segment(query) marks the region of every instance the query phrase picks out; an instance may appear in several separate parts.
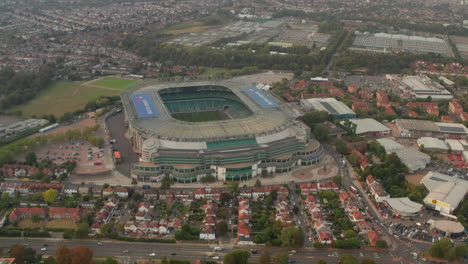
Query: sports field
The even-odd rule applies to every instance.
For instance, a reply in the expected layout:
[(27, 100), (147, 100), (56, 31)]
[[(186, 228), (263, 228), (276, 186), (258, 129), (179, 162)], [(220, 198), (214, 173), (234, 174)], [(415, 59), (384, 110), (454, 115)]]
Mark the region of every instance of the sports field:
[(172, 116), (176, 119), (184, 121), (193, 122), (202, 122), (211, 121), (222, 120), (227, 119), (225, 115), (223, 113), (215, 111), (212, 111), (208, 112), (204, 112), (188, 113), (184, 113), (172, 114)]
[(105, 88), (124, 90), (139, 82), (138, 80), (109, 77), (105, 77), (107, 78), (102, 78), (92, 82), (86, 83), (89, 85), (95, 86), (99, 86)]
[(8, 109), (11, 111), (16, 111), (20, 110), (25, 115), (36, 115), (53, 114), (56, 116), (60, 116), (66, 112), (72, 112), (82, 108), (90, 101), (96, 100), (101, 96), (116, 96), (120, 94), (121, 90), (117, 89), (102, 88), (87, 85), (82, 82), (58, 81), (52, 83), (49, 87), (43, 90), (33, 99), (21, 105)]

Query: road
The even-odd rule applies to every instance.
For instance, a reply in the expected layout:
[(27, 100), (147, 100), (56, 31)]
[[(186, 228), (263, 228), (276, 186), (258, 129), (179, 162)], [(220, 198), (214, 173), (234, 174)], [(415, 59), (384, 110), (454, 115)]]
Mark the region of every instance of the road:
[[(156, 253), (156, 259), (165, 256), (169, 258), (186, 259), (209, 259), (208, 254), (212, 253), (214, 245), (200, 244), (165, 244), (116, 241), (102, 241), (101, 247), (96, 240), (64, 240), (42, 239), (34, 239), (0, 238), (0, 245), (7, 247), (17, 244), (23, 244), (26, 240), (33, 249), (46, 255), (54, 255), (58, 246), (63, 245), (70, 247), (74, 247), (78, 245), (85, 245), (93, 249), (95, 257), (105, 257), (109, 256), (118, 257), (126, 263), (133, 263), (138, 259), (147, 257), (151, 253)], [(374, 259), (380, 263), (398, 263), (397, 259), (393, 253), (376, 250), (344, 250), (330, 249), (331, 250), (306, 248), (297, 250), (296, 254), (290, 254), (290, 258), (296, 259), (297, 263), (311, 263), (311, 260), (317, 260), (323, 258), (332, 263), (337, 262), (340, 257), (345, 254), (351, 254), (358, 258), (369, 257)], [(276, 254), (290, 252), (285, 248), (266, 248), (258, 247), (258, 254), (252, 254), (250, 262), (258, 262), (262, 252), (267, 251), (272, 256)], [(225, 248), (221, 252), (217, 253), (220, 257), (237, 249), (244, 249), (240, 247), (239, 248), (229, 249)], [(47, 243), (47, 251), (41, 251), (39, 250)], [(409, 262), (410, 258), (404, 261)], [(246, 251), (250, 248), (245, 248)]]

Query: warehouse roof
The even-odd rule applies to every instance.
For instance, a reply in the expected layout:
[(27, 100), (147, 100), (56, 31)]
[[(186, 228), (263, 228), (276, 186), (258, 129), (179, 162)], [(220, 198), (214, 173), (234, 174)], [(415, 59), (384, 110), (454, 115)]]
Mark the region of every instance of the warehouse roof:
[(348, 120), (357, 125), (356, 130), (356, 134), (361, 134), (365, 133), (378, 132), (391, 131), (389, 130), (391, 129), (372, 118), (366, 118), (362, 119), (350, 119)]
[(331, 114), (334, 115), (339, 115), (348, 114), (355, 115), (355, 113), (347, 106), (343, 103), (339, 101), (338, 101), (334, 98), (312, 98), (308, 99), (304, 99), (300, 101), (307, 109), (312, 110), (326, 111)]
[(389, 198), (385, 199), (385, 200), (390, 207), (397, 211), (408, 214), (415, 214), (419, 212), (423, 207), (423, 205), (412, 201), (407, 197), (401, 197), (399, 198)]
[(449, 150), (447, 144), (443, 141), (439, 139), (432, 137), (422, 137), (417, 140), (418, 146), (424, 145), (422, 146), (427, 149), (447, 150)]
[(445, 141), (449, 147), (452, 151), (460, 152), (464, 151), (464, 147), (463, 146), (458, 140), (452, 139), (446, 139)]
[(416, 170), (425, 168), (425, 166), (429, 163), (431, 159), (429, 155), (425, 154), (414, 148), (410, 147), (406, 147), (400, 144), (395, 141), (388, 139), (377, 139), (377, 142), (384, 147), (387, 153), (391, 153), (394, 152), (398, 156), (402, 163), (406, 165), (410, 172), (416, 171)]
[(445, 133), (468, 134), (468, 130), (463, 124), (455, 123), (446, 123), (436, 122), (435, 125), (439, 128), (440, 132)]
[(405, 119), (396, 119), (395, 121), (397, 126), (401, 128), (402, 129), (408, 130), (427, 131), (437, 132), (439, 131), (439, 127), (433, 122), (425, 120)]
[(429, 193), (424, 200), (436, 200), (444, 202), (449, 204), (453, 208), (457, 208), (458, 206), (463, 200), (468, 191), (468, 181), (461, 179), (455, 178), (448, 175), (442, 174), (437, 172), (429, 171), (426, 175), (421, 181), (430, 192)]

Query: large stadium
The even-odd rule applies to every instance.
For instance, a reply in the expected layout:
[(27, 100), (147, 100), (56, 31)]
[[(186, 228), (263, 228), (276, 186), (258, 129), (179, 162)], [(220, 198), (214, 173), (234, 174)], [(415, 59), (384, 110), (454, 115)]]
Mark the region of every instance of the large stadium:
[(233, 79), (215, 82), (195, 82), (146, 85), (122, 94), (122, 101), (134, 151), (140, 154), (140, 161), (132, 166), (131, 177), (141, 182), (158, 182), (166, 175), (170, 175), (176, 183), (193, 183), (208, 175), (213, 176), (218, 180), (233, 181), (247, 180), (258, 175), (286, 172), (297, 166), (314, 164), (320, 162), (322, 155), (322, 148), (316, 140), (310, 138), (310, 128), (295, 119), (294, 112), (283, 102), (268, 92), (239, 80)]

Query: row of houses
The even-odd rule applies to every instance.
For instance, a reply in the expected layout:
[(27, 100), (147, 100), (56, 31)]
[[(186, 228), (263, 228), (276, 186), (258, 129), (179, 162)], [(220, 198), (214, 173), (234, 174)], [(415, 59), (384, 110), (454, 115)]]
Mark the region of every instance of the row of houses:
[(201, 229), (201, 231), (199, 235), (200, 239), (205, 240), (215, 240), (216, 238), (216, 226), (217, 220), (216, 215), (218, 208), (218, 204), (215, 203), (211, 201), (207, 201), (207, 203), (202, 206), (202, 209), (205, 215), (205, 217), (203, 221), (203, 225)]
[(250, 228), (249, 221), (251, 220), (252, 216), (252, 212), (249, 198), (243, 198), (239, 200), (238, 217), (238, 230), (237, 243), (242, 245), (246, 245), (253, 244), (253, 239), (251, 227)]
[(45, 175), (50, 177), (54, 175), (58, 177), (62, 175), (67, 174), (67, 170), (64, 168), (43, 168), (42, 170), (36, 167), (27, 165), (17, 164), (4, 164), (1, 169), (4, 176), (5, 175), (6, 175), (10, 177), (33, 177), (37, 172), (41, 172)]
[(72, 220), (75, 222), (79, 221), (82, 217), (87, 211), (87, 209), (81, 208), (61, 208), (57, 207), (43, 208), (34, 207), (36, 208), (18, 208), (13, 209), (8, 218), (10, 222), (19, 221), (24, 219), (31, 218), (36, 215), (42, 218), (59, 219), (67, 219)]

